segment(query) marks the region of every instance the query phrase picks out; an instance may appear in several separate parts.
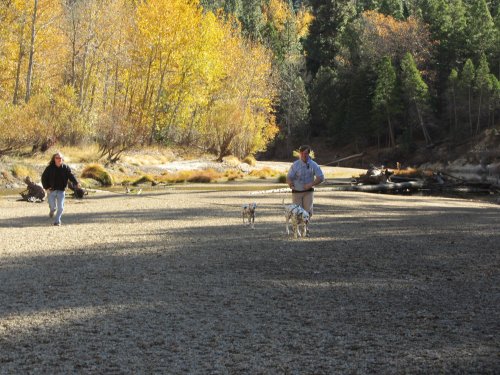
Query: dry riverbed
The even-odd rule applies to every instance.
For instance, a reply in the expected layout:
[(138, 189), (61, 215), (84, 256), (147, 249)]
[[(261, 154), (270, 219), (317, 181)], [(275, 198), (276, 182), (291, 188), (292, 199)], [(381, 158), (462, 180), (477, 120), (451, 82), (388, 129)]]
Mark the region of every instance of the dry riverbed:
[[(317, 191), (310, 238), (295, 240), (285, 237), (281, 199), (291, 200), (288, 195), (239, 190), (224, 191), (207, 184), (203, 190), (158, 190), (137, 195), (97, 191), (80, 201), (68, 198), (61, 228), (51, 226), (47, 204), (21, 202), (15, 195), (0, 196), (0, 374), (29, 373), (54, 373), (294, 374), (500, 373), (500, 206), (474, 201), (433, 197), (395, 196), (347, 192)], [(241, 223), (240, 205), (256, 201), (257, 215), (254, 231)]]

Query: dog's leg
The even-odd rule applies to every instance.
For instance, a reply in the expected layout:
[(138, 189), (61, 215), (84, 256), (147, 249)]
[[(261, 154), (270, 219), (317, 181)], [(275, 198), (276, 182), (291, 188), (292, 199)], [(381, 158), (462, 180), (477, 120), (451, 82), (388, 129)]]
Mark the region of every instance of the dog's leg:
[(289, 226), (289, 224), (290, 216), (288, 215), (285, 216), (286, 220), (286, 232), (288, 236), (290, 235)]
[(292, 219), (292, 225), (294, 237), (296, 240), (298, 237), (298, 229), (299, 231), (297, 220), (293, 218)]

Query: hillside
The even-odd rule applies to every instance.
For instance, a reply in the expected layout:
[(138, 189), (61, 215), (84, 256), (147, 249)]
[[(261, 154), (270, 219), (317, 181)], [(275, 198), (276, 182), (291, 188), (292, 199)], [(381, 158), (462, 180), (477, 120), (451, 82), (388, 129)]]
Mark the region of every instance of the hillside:
[[(486, 129), (478, 137), (463, 140), (459, 142), (448, 140), (444, 140), (429, 146), (418, 144), (412, 152), (406, 153), (399, 148), (393, 149), (377, 149), (377, 147), (369, 147), (365, 149), (358, 148), (354, 145), (350, 145), (340, 148), (330, 146), (320, 139), (311, 140), (316, 154), (316, 159), (320, 164), (367, 169), (371, 163), (378, 166), (384, 165), (389, 168), (396, 168), (398, 161), (403, 168), (409, 167), (445, 171), (458, 174), (472, 179), (483, 178), (494, 181), (500, 179), (500, 129)], [(361, 154), (361, 156), (348, 159), (349, 157)]]

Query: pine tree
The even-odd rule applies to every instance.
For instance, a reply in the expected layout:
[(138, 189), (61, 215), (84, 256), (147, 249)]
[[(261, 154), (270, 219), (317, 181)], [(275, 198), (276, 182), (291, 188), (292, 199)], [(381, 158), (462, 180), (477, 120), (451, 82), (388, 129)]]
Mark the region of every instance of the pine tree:
[(458, 73), (456, 69), (452, 69), (450, 74), (448, 78), (448, 107), (452, 113), (449, 117), (451, 118), (452, 126), (450, 126), (451, 129), (454, 135), (458, 128), (457, 103), (457, 93), (458, 77)]
[[(264, 26), (264, 22), (261, 9), (261, 0), (247, 0), (241, 1), (241, 14), (239, 18), (242, 23), (244, 33), (252, 39), (255, 40), (262, 40), (262, 30)], [(235, 1), (235, 5), (240, 2)]]
[(490, 72), (488, 63), (485, 54), (482, 54), (480, 60), (476, 73), (474, 85), (476, 90), (478, 93), (478, 105), (476, 126), (475, 133), (477, 135), (481, 127), (481, 120), (482, 110), (484, 99), (484, 95), (488, 95), (491, 88)]
[(473, 63), (471, 59), (467, 59), (463, 67), (460, 75), (459, 84), (462, 91), (465, 95), (468, 111), (467, 117), (469, 126), (470, 133), (471, 135), (473, 131), (472, 122), (472, 95), (473, 85), (475, 77), (475, 68)]
[(404, 13), (403, 4), (402, 0), (381, 0), (380, 3), (378, 10), (381, 13), (392, 16), (396, 19), (400, 20), (404, 18)]
[(456, 68), (464, 63), (466, 56), (466, 47), (467, 43), (466, 30), (466, 26), (467, 22), (466, 17), (466, 10), (462, 0), (450, 0), (449, 4), (448, 4), (451, 21), (451, 26), (450, 31), (446, 45), (448, 46), (449, 58), (449, 65)]
[(500, 80), (496, 78), (495, 74), (490, 74), (491, 87), (490, 102), (490, 112), (491, 122), (490, 121), (491, 127), (496, 126), (496, 114), (500, 109)]
[(416, 66), (413, 56), (408, 52), (404, 57), (401, 63), (402, 75), (402, 83), (403, 91), (408, 101), (408, 104), (413, 105), (417, 115), (418, 121), (421, 127), (424, 138), (427, 144), (431, 144), (431, 138), (424, 121), (423, 115), (429, 100), (429, 95), (428, 88)]
[(396, 111), (395, 106), (395, 92), (397, 81), (396, 72), (389, 57), (385, 57), (380, 63), (377, 69), (377, 78), (374, 96), (373, 97), (373, 106), (376, 111), (383, 112), (387, 122), (389, 139), (389, 147), (393, 147), (396, 145), (395, 134), (391, 118)]
[(470, 3), (467, 14), (467, 21), (466, 34), (468, 37), (468, 50), (471, 57), (479, 57), (483, 53), (490, 55), (493, 51), (495, 42), (497, 41), (496, 34), (496, 30), (494, 22), (486, 2), (486, 0), (475, 0)]
[(321, 66), (328, 67), (335, 67), (335, 60), (342, 46), (342, 38), (349, 23), (355, 15), (355, 9), (351, 0), (310, 0), (314, 19), (310, 26), (309, 35), (305, 43), (308, 69), (314, 76)]

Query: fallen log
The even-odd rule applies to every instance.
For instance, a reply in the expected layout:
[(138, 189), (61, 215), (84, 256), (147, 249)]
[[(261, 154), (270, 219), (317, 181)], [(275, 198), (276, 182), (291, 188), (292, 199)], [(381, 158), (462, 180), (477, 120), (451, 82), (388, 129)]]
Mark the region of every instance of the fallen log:
[(46, 196), (46, 193), (42, 186), (32, 181), (28, 175), (25, 179), (25, 183), (27, 184), (27, 189), (20, 193), (20, 194), (23, 200), (30, 202), (43, 202)]
[[(330, 188), (333, 191), (349, 191), (372, 192), (405, 192), (414, 191), (420, 189), (424, 187), (424, 181), (408, 181), (406, 182), (400, 182), (394, 183), (390, 182), (373, 185), (361, 185), (341, 186), (337, 186)], [(318, 190), (325, 191), (322, 188)]]
[(339, 163), (343, 161), (349, 160), (362, 157), (364, 156), (364, 153), (359, 153), (357, 154), (351, 155), (346, 157), (340, 158), (325, 164), (324, 164), (325, 166), (330, 165), (335, 163)]

